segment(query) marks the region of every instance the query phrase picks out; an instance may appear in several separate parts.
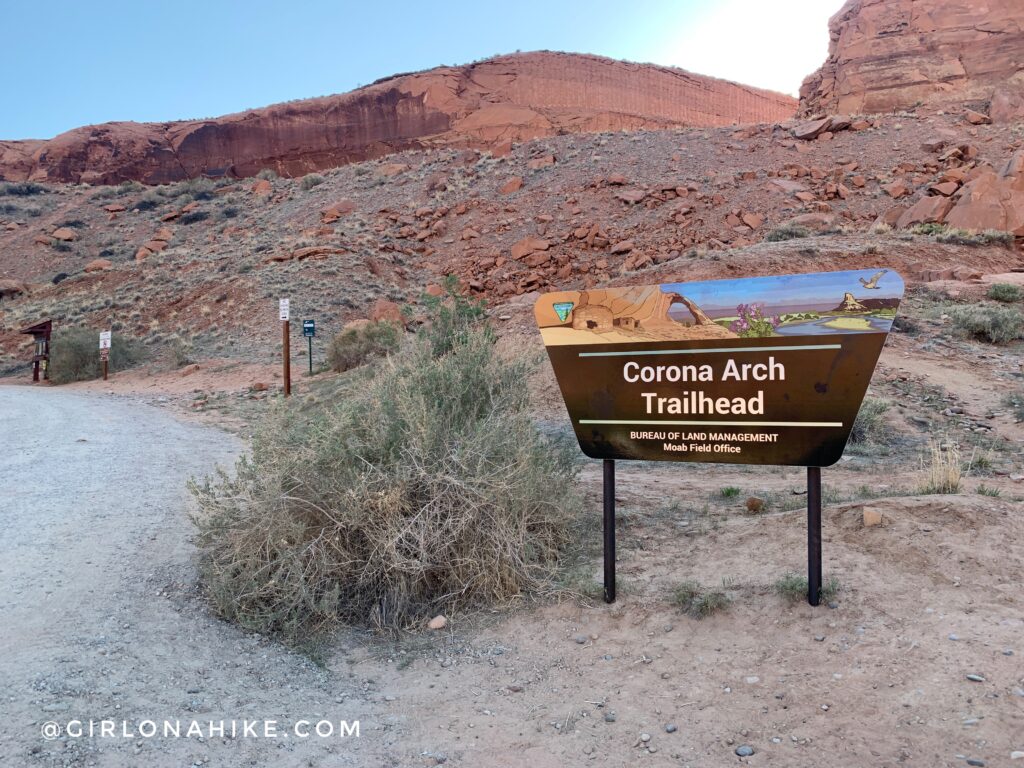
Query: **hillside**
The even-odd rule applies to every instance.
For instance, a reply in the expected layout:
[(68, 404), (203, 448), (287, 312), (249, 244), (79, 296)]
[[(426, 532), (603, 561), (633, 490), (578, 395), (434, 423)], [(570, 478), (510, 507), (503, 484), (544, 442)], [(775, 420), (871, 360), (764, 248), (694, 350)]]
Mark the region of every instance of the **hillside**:
[(571, 133), (692, 126), (718, 126), (786, 119), (796, 111), (796, 101), (790, 97), (672, 68), (623, 62), (595, 56), (548, 52), (505, 55), (464, 66), (441, 67), (421, 72), (390, 77), (350, 93), (289, 102), (217, 118), (153, 124), (113, 123), (77, 128), (47, 141), (0, 141), (0, 180), (112, 184), (131, 179), (154, 185), (203, 176), (248, 177), (268, 168), (283, 176), (295, 176), (411, 149), (434, 147), (470, 147), (503, 153), (512, 142)]
[[(7, 366), (24, 357), (27, 340), (16, 330), (47, 317), (139, 337), (158, 350), (183, 339), (206, 355), (273, 355), (278, 296), (290, 296), (296, 316), (315, 317), (325, 335), (351, 321), (388, 310), (378, 302), (417, 303), (424, 290), (454, 273), (471, 292), (500, 305), (532, 291), (758, 274), (889, 266), (913, 281), (1007, 271), (1023, 263), (1010, 235), (937, 237), (913, 232), (913, 225), (985, 213), (981, 228), (1012, 230), (1024, 207), (1016, 206), (1022, 140), (1010, 127), (974, 125), (955, 115), (921, 117), (903, 114), (858, 121), (807, 141), (805, 124), (567, 135), (517, 144), (501, 158), (473, 150), (421, 150), (347, 166), (302, 180), (190, 181), (149, 189), (137, 184), (98, 188), (81, 185), (12, 186), (0, 201), (1, 284), (0, 343)], [(1003, 218), (993, 224), (992, 195), (1003, 201)]]

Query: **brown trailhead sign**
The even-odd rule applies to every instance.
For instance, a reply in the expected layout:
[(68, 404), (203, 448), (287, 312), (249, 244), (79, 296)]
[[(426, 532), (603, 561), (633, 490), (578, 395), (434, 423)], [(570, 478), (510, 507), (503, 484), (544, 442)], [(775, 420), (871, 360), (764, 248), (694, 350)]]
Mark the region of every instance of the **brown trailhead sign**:
[(592, 458), (822, 466), (834, 464), (842, 454), (883, 345), (894, 320), (904, 288), (901, 276), (889, 268), (549, 293), (535, 303), (536, 317), (582, 451)]

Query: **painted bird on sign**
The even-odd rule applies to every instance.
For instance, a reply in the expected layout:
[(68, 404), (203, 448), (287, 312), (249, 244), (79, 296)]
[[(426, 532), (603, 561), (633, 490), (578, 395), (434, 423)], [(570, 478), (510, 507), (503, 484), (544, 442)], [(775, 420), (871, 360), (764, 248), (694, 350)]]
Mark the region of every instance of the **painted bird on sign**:
[(873, 275), (869, 280), (865, 281), (863, 277), (858, 278), (860, 283), (867, 289), (880, 289), (877, 283), (889, 270), (881, 270)]

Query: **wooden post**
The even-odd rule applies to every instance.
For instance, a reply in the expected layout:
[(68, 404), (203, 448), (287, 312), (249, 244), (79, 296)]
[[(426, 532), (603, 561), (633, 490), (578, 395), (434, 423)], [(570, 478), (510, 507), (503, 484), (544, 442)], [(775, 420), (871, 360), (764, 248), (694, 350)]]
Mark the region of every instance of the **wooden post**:
[(283, 325), (283, 366), (284, 388), (284, 396), (288, 397), (291, 393), (290, 368), (290, 321), (286, 319), (282, 321)]

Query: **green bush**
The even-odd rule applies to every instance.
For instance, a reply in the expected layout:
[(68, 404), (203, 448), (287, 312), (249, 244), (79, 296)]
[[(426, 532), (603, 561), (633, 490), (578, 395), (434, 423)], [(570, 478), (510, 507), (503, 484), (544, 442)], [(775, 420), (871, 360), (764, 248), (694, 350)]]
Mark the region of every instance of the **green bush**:
[[(96, 329), (77, 327), (65, 328), (55, 328), (52, 334), (49, 374), (51, 382), (58, 384), (95, 379), (103, 375), (99, 354), (99, 335)], [(144, 358), (144, 349), (140, 342), (115, 333), (112, 337), (108, 371), (113, 372), (127, 369), (139, 364)]]
[(203, 581), (219, 613), (247, 628), (277, 635), (290, 644), (311, 646), (342, 621), (388, 628), (414, 626), (436, 614), (507, 601), (550, 580), (568, 536), (570, 519), (579, 506), (574, 486), (576, 452), (569, 444), (546, 439), (530, 419), (525, 382), (536, 364), (535, 358), (502, 356), (487, 329), (478, 326), (450, 344), (448, 353), (436, 357), (432, 340), (421, 334), (359, 380), (348, 396), (314, 407), (291, 401), (265, 422), (254, 437), (252, 455), (239, 461), (236, 476), (190, 484), (200, 509), (196, 515)]
[(984, 305), (969, 306), (952, 308), (949, 314), (955, 327), (972, 337), (987, 341), (994, 344), (1005, 343), (1024, 337), (1024, 316), (1018, 310), (1007, 307)]
[(266, 168), (261, 170), (256, 174), (256, 178), (263, 180), (267, 180), (272, 181), (278, 179), (278, 174), (272, 169)]
[(1020, 301), (1022, 293), (1020, 287), (1011, 284), (999, 283), (991, 286), (987, 293), (987, 298), (998, 301), (1008, 303)]
[(322, 176), (315, 174), (308, 174), (301, 179), (300, 183), (300, 187), (303, 191), (307, 191), (323, 183), (325, 180)]
[(765, 240), (771, 242), (775, 242), (807, 237), (811, 235), (810, 229), (797, 225), (787, 224), (771, 230), (765, 236)]
[(328, 363), (333, 370), (341, 372), (360, 366), (373, 358), (389, 354), (398, 348), (401, 330), (392, 322), (378, 321), (346, 329), (334, 337), (328, 346), (327, 355)]
[(890, 441), (891, 434), (885, 419), (885, 414), (891, 406), (890, 402), (878, 398), (866, 397), (862, 402), (850, 433), (849, 442), (855, 445), (886, 444)]

